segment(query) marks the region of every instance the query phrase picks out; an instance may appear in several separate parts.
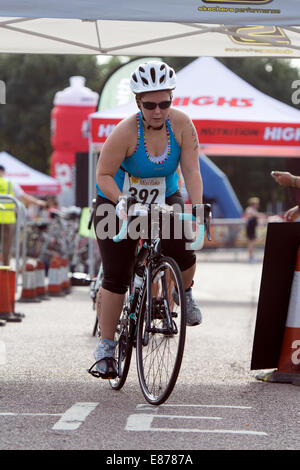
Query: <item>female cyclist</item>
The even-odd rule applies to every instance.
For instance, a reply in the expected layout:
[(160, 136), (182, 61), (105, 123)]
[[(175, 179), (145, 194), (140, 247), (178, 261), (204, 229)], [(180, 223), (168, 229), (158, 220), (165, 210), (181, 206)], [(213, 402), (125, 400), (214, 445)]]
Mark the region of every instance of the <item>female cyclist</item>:
[[(115, 209), (114, 216), (117, 220), (116, 233), (120, 226), (120, 219), (126, 217), (124, 196), (130, 195), (129, 189), (133, 182), (138, 190), (148, 190), (146, 194), (157, 197), (156, 202), (163, 202), (169, 205), (180, 204), (182, 208), (184, 203), (178, 187), (178, 171), (179, 164), (190, 200), (193, 205), (202, 204), (202, 180), (200, 172), (198, 156), (198, 140), (195, 128), (190, 118), (183, 112), (171, 107), (172, 93), (176, 86), (176, 78), (174, 70), (163, 62), (154, 61), (140, 64), (131, 77), (130, 85), (135, 97), (139, 113), (130, 116), (119, 123), (107, 139), (101, 151), (96, 170), (97, 186), (97, 194), (95, 226), (103, 267), (104, 277), (97, 301), (97, 308), (101, 337), (94, 353), (95, 358), (98, 362), (96, 367), (102, 378), (114, 378), (117, 374), (114, 358), (114, 333), (122, 309), (124, 296), (130, 281), (138, 241), (128, 238), (116, 244), (111, 237), (105, 238), (99, 233), (99, 222), (103, 221), (103, 204), (111, 204)], [(196, 267), (196, 257), (194, 252), (186, 249), (186, 237), (162, 241), (162, 250), (165, 255), (173, 257), (177, 262), (181, 270), (186, 291), (187, 317), (187, 324), (191, 326), (201, 324), (201, 313), (193, 297), (191, 288)]]

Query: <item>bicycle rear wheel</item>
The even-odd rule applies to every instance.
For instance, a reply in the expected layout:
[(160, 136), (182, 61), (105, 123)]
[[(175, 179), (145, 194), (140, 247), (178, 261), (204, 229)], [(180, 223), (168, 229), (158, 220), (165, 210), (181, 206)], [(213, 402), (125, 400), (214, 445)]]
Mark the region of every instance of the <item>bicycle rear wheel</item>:
[(131, 360), (133, 344), (133, 340), (135, 324), (134, 320), (130, 318), (130, 309), (129, 296), (127, 292), (124, 301), (123, 308), (119, 322), (117, 326), (114, 339), (118, 342), (115, 352), (115, 358), (117, 362), (118, 372), (118, 376), (114, 379), (110, 379), (109, 382), (111, 386), (114, 390), (120, 390), (123, 386), (127, 378)]
[[(143, 296), (139, 316), (139, 320), (137, 332), (137, 366), (140, 385), (145, 398), (151, 404), (158, 405), (167, 400), (175, 385), (180, 370), (184, 349), (186, 329), (186, 311), (184, 289), (181, 273), (177, 264), (172, 258), (162, 257), (151, 273), (151, 317), (150, 328), (147, 328), (146, 288)], [(173, 289), (177, 289), (176, 303)]]

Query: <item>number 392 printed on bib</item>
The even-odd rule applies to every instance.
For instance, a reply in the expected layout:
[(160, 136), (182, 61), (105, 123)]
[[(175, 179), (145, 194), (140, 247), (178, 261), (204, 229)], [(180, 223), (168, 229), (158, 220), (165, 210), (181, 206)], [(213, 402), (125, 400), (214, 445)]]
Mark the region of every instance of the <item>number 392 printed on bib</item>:
[(143, 204), (165, 204), (166, 181), (164, 177), (142, 178), (138, 178), (130, 176), (126, 172), (123, 188), (123, 194), (129, 196), (133, 196), (137, 198), (137, 200)]

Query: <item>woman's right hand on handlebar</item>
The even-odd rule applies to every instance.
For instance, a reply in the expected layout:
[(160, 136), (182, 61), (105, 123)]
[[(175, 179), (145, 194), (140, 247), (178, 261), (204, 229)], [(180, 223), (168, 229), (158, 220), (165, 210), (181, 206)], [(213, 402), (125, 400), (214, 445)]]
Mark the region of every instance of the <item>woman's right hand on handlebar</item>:
[(118, 217), (122, 220), (127, 220), (127, 201), (125, 197), (121, 198), (120, 199), (116, 206), (115, 210)]
[(135, 197), (131, 196), (120, 196), (117, 204), (115, 209), (116, 211), (117, 216), (122, 220), (128, 220), (128, 216), (132, 215), (130, 211), (130, 207), (137, 204), (137, 200)]

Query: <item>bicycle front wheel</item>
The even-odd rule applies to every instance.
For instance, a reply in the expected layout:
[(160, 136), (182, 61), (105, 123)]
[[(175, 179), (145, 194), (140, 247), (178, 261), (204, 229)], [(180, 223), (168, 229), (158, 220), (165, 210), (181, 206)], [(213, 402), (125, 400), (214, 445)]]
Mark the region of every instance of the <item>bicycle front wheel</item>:
[(140, 385), (145, 398), (150, 404), (158, 405), (167, 400), (175, 385), (180, 370), (184, 349), (186, 329), (186, 311), (184, 289), (181, 273), (177, 264), (172, 258), (162, 257), (151, 272), (151, 300), (150, 305), (146, 306), (147, 291), (144, 292), (139, 313), (139, 320), (137, 332), (137, 366)]

